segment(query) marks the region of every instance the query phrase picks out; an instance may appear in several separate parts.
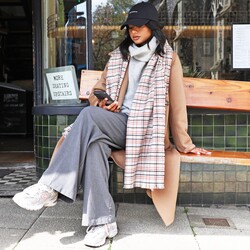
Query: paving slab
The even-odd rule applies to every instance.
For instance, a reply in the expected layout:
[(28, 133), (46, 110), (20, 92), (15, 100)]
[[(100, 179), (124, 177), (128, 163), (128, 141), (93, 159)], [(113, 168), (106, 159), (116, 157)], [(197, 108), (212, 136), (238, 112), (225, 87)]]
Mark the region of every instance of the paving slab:
[(73, 203), (68, 203), (64, 201), (60, 200), (59, 199), (57, 203), (55, 206), (47, 208), (44, 211), (41, 215), (41, 217), (60, 218), (70, 218), (81, 219), (82, 217), (82, 209), (83, 203), (82, 205), (82, 200), (78, 200)]
[(250, 249), (250, 232), (248, 231), (233, 230), (221, 229), (194, 228), (195, 234), (196, 232), (196, 237), (197, 243), (198, 243), (201, 250), (245, 250)]
[(31, 225), (35, 222), (42, 212), (42, 210), (38, 211), (28, 211), (17, 206), (10, 198), (3, 198), (1, 199), (0, 200), (0, 228), (13, 229), (29, 229)]
[[(86, 227), (81, 227), (82, 219), (82, 201), (78, 200), (73, 203), (67, 203), (63, 201), (58, 200), (57, 204), (53, 207), (46, 208), (37, 220), (32, 226), (24, 237), (15, 249), (16, 250), (34, 250), (34, 246), (36, 246), (35, 250), (39, 249), (44, 250), (75, 249), (93, 249), (84, 245), (83, 242), (86, 232)], [(105, 245), (101, 247), (95, 249), (100, 249), (104, 250), (108, 249), (110, 244), (111, 244), (110, 240), (107, 240)]]
[[(233, 229), (246, 230), (250, 231), (250, 212), (248, 208), (249, 207), (239, 207), (227, 206), (223, 206), (217, 208), (213, 207), (207, 208), (189, 207), (185, 209), (187, 209), (191, 225), (193, 227), (198, 226), (193, 222), (198, 220), (196, 219), (198, 218), (220, 218), (228, 220), (229, 224), (232, 224), (231, 228)], [(205, 227), (207, 226), (203, 223), (198, 227)]]
[[(45, 250), (50, 249), (91, 249), (83, 244), (83, 241), (85, 234), (86, 227), (81, 227), (81, 219), (67, 218), (60, 218), (56, 217), (54, 218), (44, 217), (40, 217), (29, 230), (15, 249), (16, 250), (28, 250), (41, 249)], [(107, 245), (106, 245), (98, 249), (107, 249)]]
[(119, 231), (122, 235), (124, 233), (128, 234), (141, 233), (139, 232), (150, 233), (164, 233), (166, 229), (166, 228), (153, 205), (128, 204), (119, 203), (118, 207), (117, 218), (117, 222), (119, 227)]
[(0, 250), (12, 250), (22, 238), (26, 232), (27, 230), (18, 229), (0, 228)]
[(155, 208), (154, 205), (148, 205), (132, 204), (120, 203), (118, 207), (117, 219), (119, 227), (119, 231), (122, 235), (124, 233), (128, 234), (141, 233), (141, 232), (146, 233), (169, 234), (185, 234), (192, 235), (192, 231), (190, 228), (188, 219), (184, 211), (184, 207), (177, 207), (176, 212), (175, 220), (173, 224), (168, 227), (166, 227)]
[(142, 234), (124, 235), (119, 234), (114, 240), (112, 246), (112, 250), (200, 250), (198, 245), (194, 237), (190, 235), (182, 235), (154, 234), (140, 233)]
[[(177, 207), (176, 212), (176, 217), (174, 223), (168, 227), (165, 226), (153, 205), (117, 203), (117, 219), (119, 230), (119, 234), (112, 240), (107, 240), (105, 245), (95, 249), (108, 250), (167, 250), (228, 250), (249, 249), (250, 243), (250, 213), (248, 207), (228, 207), (228, 206), (204, 208), (200, 207)], [(82, 201), (78, 200), (73, 204), (67, 203), (59, 200), (56, 206), (35, 212), (31, 211), (27, 211), (18, 207), (11, 199), (3, 198), (0, 201), (0, 250), (62, 250), (70, 249), (68, 250), (92, 249), (83, 244), (86, 228), (81, 226), (82, 208)], [(203, 218), (214, 219), (226, 219), (229, 224), (224, 226), (212, 225), (208, 225), (204, 222)]]
[[(246, 249), (250, 249), (250, 213), (248, 207), (241, 207), (224, 206), (216, 208), (211, 207), (209, 208), (201, 208), (193, 207), (187, 208), (187, 213), (190, 221), (190, 225), (193, 229), (198, 244), (201, 250), (231, 250)], [(213, 220), (216, 224), (205, 223), (203, 218)]]
[(153, 205), (126, 204), (122, 203), (118, 207), (117, 217), (119, 229), (119, 235), (115, 237), (112, 246), (112, 250), (120, 249), (139, 250), (155, 249), (160, 250), (170, 249), (171, 250), (178, 250), (182, 249), (189, 250), (199, 250), (198, 245), (195, 239), (192, 231), (189, 225), (189, 222), (183, 207), (177, 207), (176, 214), (176, 218), (173, 224), (168, 227), (165, 226)]

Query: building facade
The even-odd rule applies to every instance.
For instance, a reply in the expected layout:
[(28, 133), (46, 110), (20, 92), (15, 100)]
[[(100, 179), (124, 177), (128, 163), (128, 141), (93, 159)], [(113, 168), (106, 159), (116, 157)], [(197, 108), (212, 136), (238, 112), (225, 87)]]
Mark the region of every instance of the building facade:
[[(74, 122), (81, 109), (88, 105), (87, 101), (78, 102), (77, 97), (70, 101), (64, 98), (53, 98), (47, 78), (47, 74), (69, 70), (68, 66), (72, 67), (77, 90), (80, 84), (82, 70), (87, 69), (103, 70), (108, 59), (108, 53), (117, 47), (124, 35), (119, 26), (125, 19), (129, 7), (140, 1), (118, 1), (112, 0), (98, 4), (97, 1), (83, 0), (34, 0), (33, 5), (34, 84), (34, 106), (33, 110), (34, 120), (35, 152), (38, 172), (41, 174), (48, 166), (54, 148), (65, 127)], [(245, 54), (249, 53), (248, 48), (236, 44), (241, 38), (240, 34), (249, 31), (250, 15), (250, 0), (156, 0), (152, 2), (159, 11), (160, 19), (169, 42), (180, 58), (182, 63), (184, 76), (217, 79), (229, 79), (243, 81), (249, 81), (249, 70), (248, 57), (237, 62), (239, 53)], [(249, 113), (239, 113), (197, 110), (188, 110), (189, 133), (197, 146), (213, 149), (245, 151), (249, 151), (250, 144)], [(143, 202), (148, 202), (142, 190), (134, 190), (126, 194), (122, 189), (122, 171), (115, 168), (112, 184), (112, 191), (116, 200)], [(180, 197), (180, 203), (186, 203), (185, 196), (182, 201)], [(190, 175), (187, 170), (187, 175), (184, 179)], [(239, 66), (242, 61), (245, 62)]]

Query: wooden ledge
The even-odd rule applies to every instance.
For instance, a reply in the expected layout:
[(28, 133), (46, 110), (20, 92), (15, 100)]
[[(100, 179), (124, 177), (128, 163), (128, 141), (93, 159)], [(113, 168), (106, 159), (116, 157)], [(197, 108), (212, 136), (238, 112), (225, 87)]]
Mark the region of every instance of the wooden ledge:
[(250, 152), (246, 152), (226, 151), (221, 151), (209, 150), (213, 153), (210, 155), (196, 155), (191, 153), (187, 154), (181, 153), (181, 162), (190, 163), (194, 163), (213, 164), (217, 164), (238, 165), (242, 165), (246, 166), (249, 165), (250, 167)]
[(187, 106), (195, 108), (205, 108), (219, 110), (227, 110), (250, 111), (250, 83), (244, 81), (222, 80), (184, 77), (184, 86), (186, 97), (186, 102)]

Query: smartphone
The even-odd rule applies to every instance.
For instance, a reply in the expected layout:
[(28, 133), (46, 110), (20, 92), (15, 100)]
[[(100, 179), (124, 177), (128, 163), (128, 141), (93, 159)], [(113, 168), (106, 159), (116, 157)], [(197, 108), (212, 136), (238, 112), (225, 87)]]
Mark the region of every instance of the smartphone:
[(114, 101), (105, 91), (101, 90), (94, 90), (94, 95), (100, 100), (102, 100), (106, 98), (108, 99), (106, 103), (107, 106), (113, 103)]

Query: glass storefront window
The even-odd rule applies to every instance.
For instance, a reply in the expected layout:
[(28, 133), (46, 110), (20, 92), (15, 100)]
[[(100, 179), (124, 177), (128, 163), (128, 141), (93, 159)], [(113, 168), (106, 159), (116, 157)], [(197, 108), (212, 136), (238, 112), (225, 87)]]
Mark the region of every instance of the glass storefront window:
[(223, 79), (246, 80), (242, 71), (237, 71), (232, 68), (232, 23), (249, 23), (249, 13), (250, 1), (236, 0), (206, 0), (202, 1), (196, 0), (182, 0), (177, 3), (173, 13), (172, 23), (174, 32), (172, 34), (173, 47), (180, 57), (182, 61), (184, 74), (186, 76), (219, 79)]
[[(232, 68), (232, 24), (250, 23), (250, 0), (164, 0), (160, 1), (156, 0), (149, 1), (154, 4), (158, 10), (161, 24), (170, 44), (180, 57), (183, 68), (184, 76), (191, 77), (240, 80), (249, 80), (249, 74), (248, 70), (237, 70)], [(43, 69), (70, 65), (74, 65), (79, 85), (81, 69), (87, 69), (91, 60), (91, 69), (99, 70), (103, 70), (109, 58), (109, 53), (117, 47), (124, 37), (124, 30), (120, 31), (120, 26), (126, 18), (127, 11), (135, 4), (142, 0), (127, 0), (123, 1), (115, 0), (94, 1), (88, 0), (41, 0), (42, 6), (43, 47), (42, 51), (43, 63)], [(49, 103), (50, 101), (46, 85), (44, 80), (43, 92), (43, 103)], [(88, 37), (88, 27), (92, 27), (92, 37)], [(87, 23), (87, 19), (91, 13), (92, 18), (91, 22)], [(92, 8), (88, 8), (87, 1), (91, 4)], [(92, 13), (86, 12), (92, 9)], [(91, 44), (91, 51), (88, 45)]]
[[(87, 42), (86, 29), (87, 11), (86, 4), (86, 0), (81, 1), (81, 0), (76, 1), (68, 0), (44, 0), (42, 3), (42, 12), (43, 42), (42, 56), (43, 58), (43, 68), (45, 69), (73, 65), (75, 69), (76, 75), (79, 83), (80, 74), (82, 69), (86, 69), (87, 65), (87, 57), (86, 46)], [(44, 83), (43, 103), (49, 103), (50, 99), (44, 78), (43, 84)]]
[[(160, 21), (164, 26), (164, 31), (170, 44), (180, 57), (183, 68), (184, 76), (191, 77), (221, 79), (248, 80), (248, 70), (236, 70), (232, 68), (232, 23), (250, 23), (250, 0), (168, 0), (162, 1), (154, 0), (149, 2), (154, 4), (159, 11)], [(134, 4), (141, 1), (125, 1), (109, 0), (98, 4), (96, 0), (93, 9), (93, 58), (95, 68), (101, 70), (103, 69), (108, 59), (108, 53), (117, 46), (123, 38), (123, 31), (120, 31), (120, 25), (125, 19), (127, 10)]]

